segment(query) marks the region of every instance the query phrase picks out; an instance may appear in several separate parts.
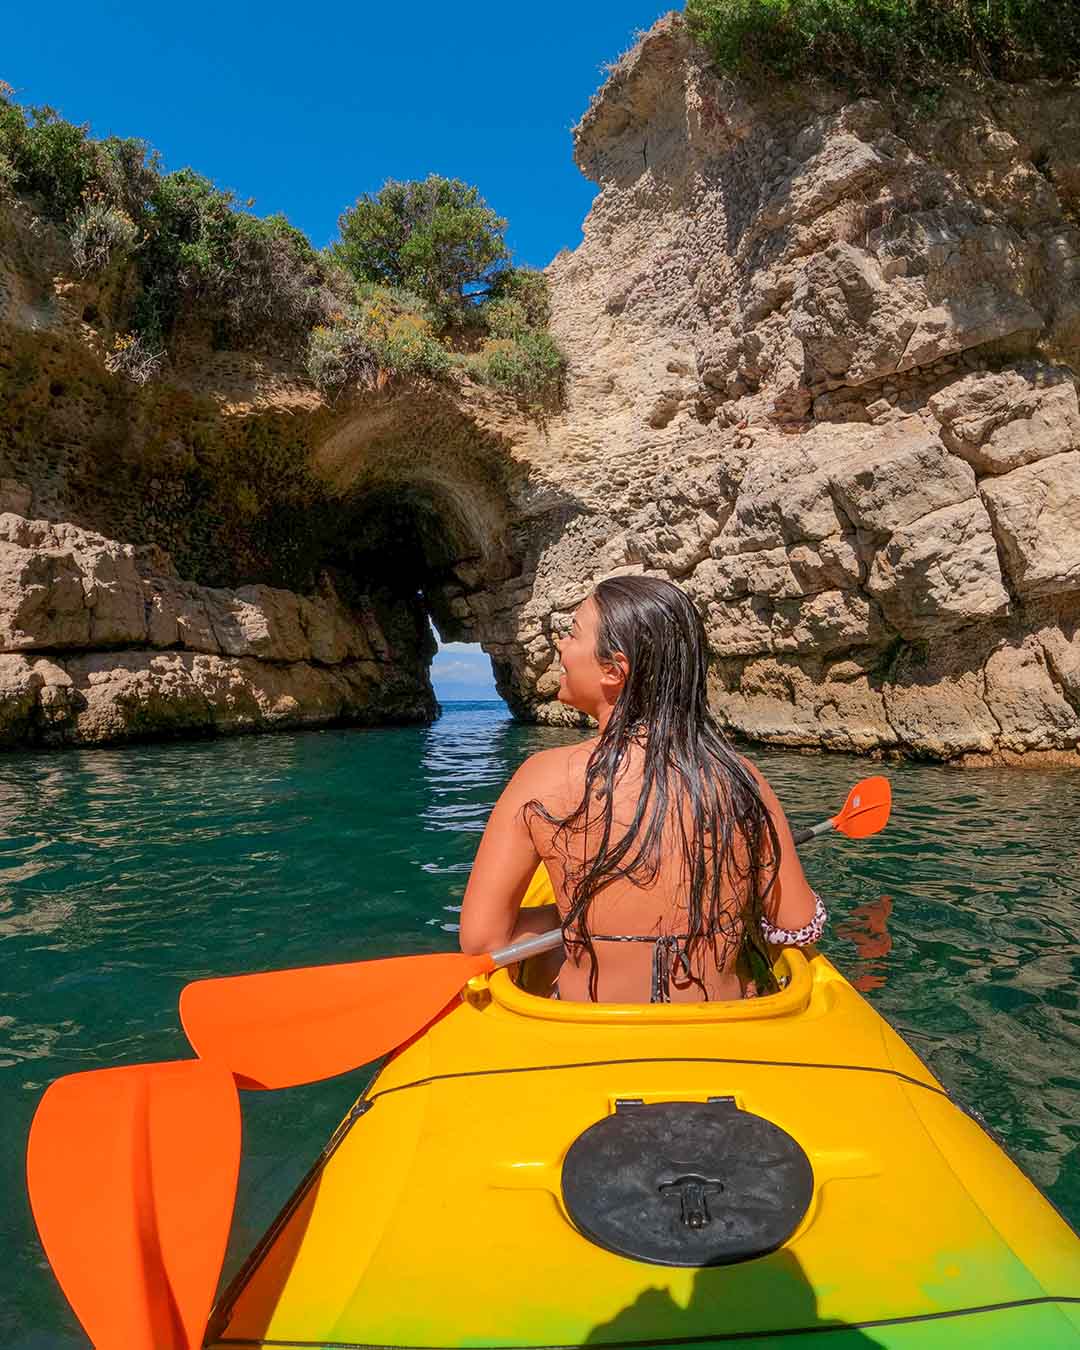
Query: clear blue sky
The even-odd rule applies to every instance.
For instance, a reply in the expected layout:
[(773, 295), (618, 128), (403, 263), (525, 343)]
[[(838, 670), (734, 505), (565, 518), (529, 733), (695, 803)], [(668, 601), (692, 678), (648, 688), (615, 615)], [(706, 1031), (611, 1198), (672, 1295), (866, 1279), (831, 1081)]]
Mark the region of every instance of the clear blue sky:
[[(562, 247), (575, 248), (595, 190), (573, 164), (570, 131), (604, 77), (602, 67), (630, 46), (636, 32), (676, 5), (646, 0), (553, 0), (531, 6), (475, 0), (469, 6), (422, 2), (412, 4), (326, 3), (312, 7), (233, 0), (166, 5), (126, 0), (54, 0), (48, 5), (19, 4), (3, 21), (0, 73), (22, 103), (49, 103), (72, 121), (89, 123), (94, 135), (142, 136), (161, 152), (166, 170), (190, 166), (253, 203), (256, 214), (283, 212), (320, 247), (336, 236), (338, 215), (362, 193), (377, 191), (388, 178), (411, 179), (437, 172), (472, 183), (508, 223), (507, 238), (517, 263), (543, 267)], [(440, 699), (495, 697), (489, 662), (478, 647), (449, 644), (433, 663), (433, 682)]]
[(494, 699), (499, 697), (495, 688), (490, 660), (482, 651), (478, 644), (450, 643), (441, 645), (432, 663), (431, 678), (437, 698), (444, 702), (457, 700)]
[(532, 6), (476, 0), (469, 5), (329, 2), (311, 6), (226, 0), (169, 5), (123, 0), (52, 0), (48, 5), (20, 4), (8, 10), (0, 51), (0, 78), (14, 87), (20, 102), (50, 103), (71, 120), (89, 123), (95, 135), (142, 136), (162, 152), (168, 170), (189, 165), (245, 198), (254, 197), (257, 214), (283, 212), (320, 247), (334, 237), (339, 213), (363, 191), (376, 191), (388, 177), (410, 179), (436, 172), (470, 181), (509, 223), (507, 237), (517, 262), (544, 267), (562, 247), (575, 247), (594, 191), (572, 162), (570, 132), (603, 77), (601, 67), (629, 46), (635, 33), (675, 6), (641, 0), (551, 0)]

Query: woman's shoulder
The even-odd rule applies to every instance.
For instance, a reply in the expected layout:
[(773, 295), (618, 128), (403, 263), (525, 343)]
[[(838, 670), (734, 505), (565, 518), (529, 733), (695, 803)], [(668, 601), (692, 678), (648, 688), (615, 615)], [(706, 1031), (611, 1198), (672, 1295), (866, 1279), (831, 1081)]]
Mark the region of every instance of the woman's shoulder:
[(585, 768), (596, 743), (596, 737), (585, 741), (553, 747), (535, 752), (526, 759), (517, 771), (516, 778), (535, 787), (538, 791), (542, 788), (557, 788), (576, 778), (584, 779)]
[(768, 781), (760, 768), (747, 757), (738, 753), (736, 757), (744, 769), (748, 771), (751, 776), (759, 787), (769, 788)]
[(742, 766), (747, 770), (754, 781), (762, 801), (769, 810), (773, 811), (779, 808), (779, 802), (775, 792), (761, 769), (748, 758), (739, 754), (737, 757)]
[(595, 743), (594, 739), (565, 746), (553, 747), (533, 753), (520, 765), (504, 792), (504, 798), (508, 804), (523, 805), (536, 800), (549, 810), (564, 811), (580, 798), (584, 782), (587, 762)]

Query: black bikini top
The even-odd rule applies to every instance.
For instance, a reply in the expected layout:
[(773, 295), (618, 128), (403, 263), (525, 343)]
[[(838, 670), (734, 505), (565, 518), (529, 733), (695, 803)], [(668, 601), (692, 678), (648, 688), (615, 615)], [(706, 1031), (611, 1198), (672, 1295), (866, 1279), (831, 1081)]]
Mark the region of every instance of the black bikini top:
[(670, 1003), (670, 990), (671, 980), (676, 971), (681, 969), (688, 980), (693, 980), (689, 959), (688, 945), (695, 935), (664, 935), (657, 937), (649, 935), (612, 935), (590, 934), (591, 940), (601, 942), (647, 942), (653, 945), (650, 1003)]
[[(694, 980), (690, 965), (688, 945), (696, 935), (613, 935), (591, 934), (592, 940), (602, 942), (647, 942), (653, 945), (650, 1003), (670, 1003), (670, 988), (673, 975), (681, 969), (687, 980)], [(827, 911), (823, 901), (815, 892), (815, 910), (811, 921), (800, 929), (792, 930), (772, 925), (764, 915), (760, 921), (763, 936), (768, 944), (775, 946), (802, 946), (815, 942), (821, 937), (827, 917)]]

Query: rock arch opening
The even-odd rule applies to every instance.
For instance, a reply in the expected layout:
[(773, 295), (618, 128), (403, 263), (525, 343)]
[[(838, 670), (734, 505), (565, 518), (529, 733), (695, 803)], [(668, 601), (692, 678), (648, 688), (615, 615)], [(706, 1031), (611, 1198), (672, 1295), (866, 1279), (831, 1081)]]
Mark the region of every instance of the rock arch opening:
[[(490, 512), (478, 498), (460, 486), (426, 480), (388, 477), (359, 487), (352, 495), (336, 551), (335, 566), (354, 602), (372, 603), (399, 662), (410, 669), (417, 680), (428, 684), (438, 642), (475, 644), (484, 641), (484, 596), (509, 570)], [(491, 673), (499, 680), (495, 661)]]
[(376, 598), (402, 638), (406, 621), (411, 626), (414, 662), (426, 678), (434, 650), (431, 625), (442, 642), (480, 643), (490, 659), (496, 687), (516, 715), (529, 718), (527, 655), (521, 629), (519, 611), (531, 601), (538, 542), (530, 513), (551, 514), (550, 494), (529, 483), (529, 468), (520, 458), (520, 443), (528, 428), (481, 392), (425, 387), (422, 392), (392, 388), (380, 397), (365, 398), (312, 450), (311, 465), (341, 508), (337, 563), (355, 588)]

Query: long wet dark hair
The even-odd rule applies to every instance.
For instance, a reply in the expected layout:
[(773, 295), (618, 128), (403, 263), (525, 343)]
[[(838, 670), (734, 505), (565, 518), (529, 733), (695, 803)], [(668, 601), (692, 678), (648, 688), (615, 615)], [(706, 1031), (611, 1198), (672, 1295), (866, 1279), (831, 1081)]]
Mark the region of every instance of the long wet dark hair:
[[(674, 828), (689, 885), (681, 900), (687, 912), (688, 956), (699, 943), (709, 946), (719, 966), (739, 942), (757, 983), (771, 981), (770, 964), (758, 921), (776, 878), (780, 854), (778, 838), (753, 776), (732, 749), (710, 713), (707, 696), (708, 649), (703, 623), (688, 597), (675, 584), (656, 578), (628, 575), (599, 582), (592, 596), (599, 614), (595, 657), (603, 665), (621, 653), (628, 663), (627, 679), (586, 769), (583, 799), (566, 817), (553, 816), (535, 799), (525, 808), (555, 827), (554, 844), (566, 850), (569, 909), (562, 922), (567, 945), (587, 949), (590, 961), (589, 998), (597, 1000), (597, 962), (588, 922), (592, 899), (620, 877), (646, 887), (656, 882), (662, 860), (665, 831)], [(628, 767), (630, 745), (636, 742), (643, 749), (643, 776), (632, 824), (613, 842), (614, 785)], [(586, 835), (586, 856), (582, 866), (572, 864), (564, 843), (572, 835)], [(725, 878), (730, 892), (742, 897), (741, 910), (724, 903)]]

